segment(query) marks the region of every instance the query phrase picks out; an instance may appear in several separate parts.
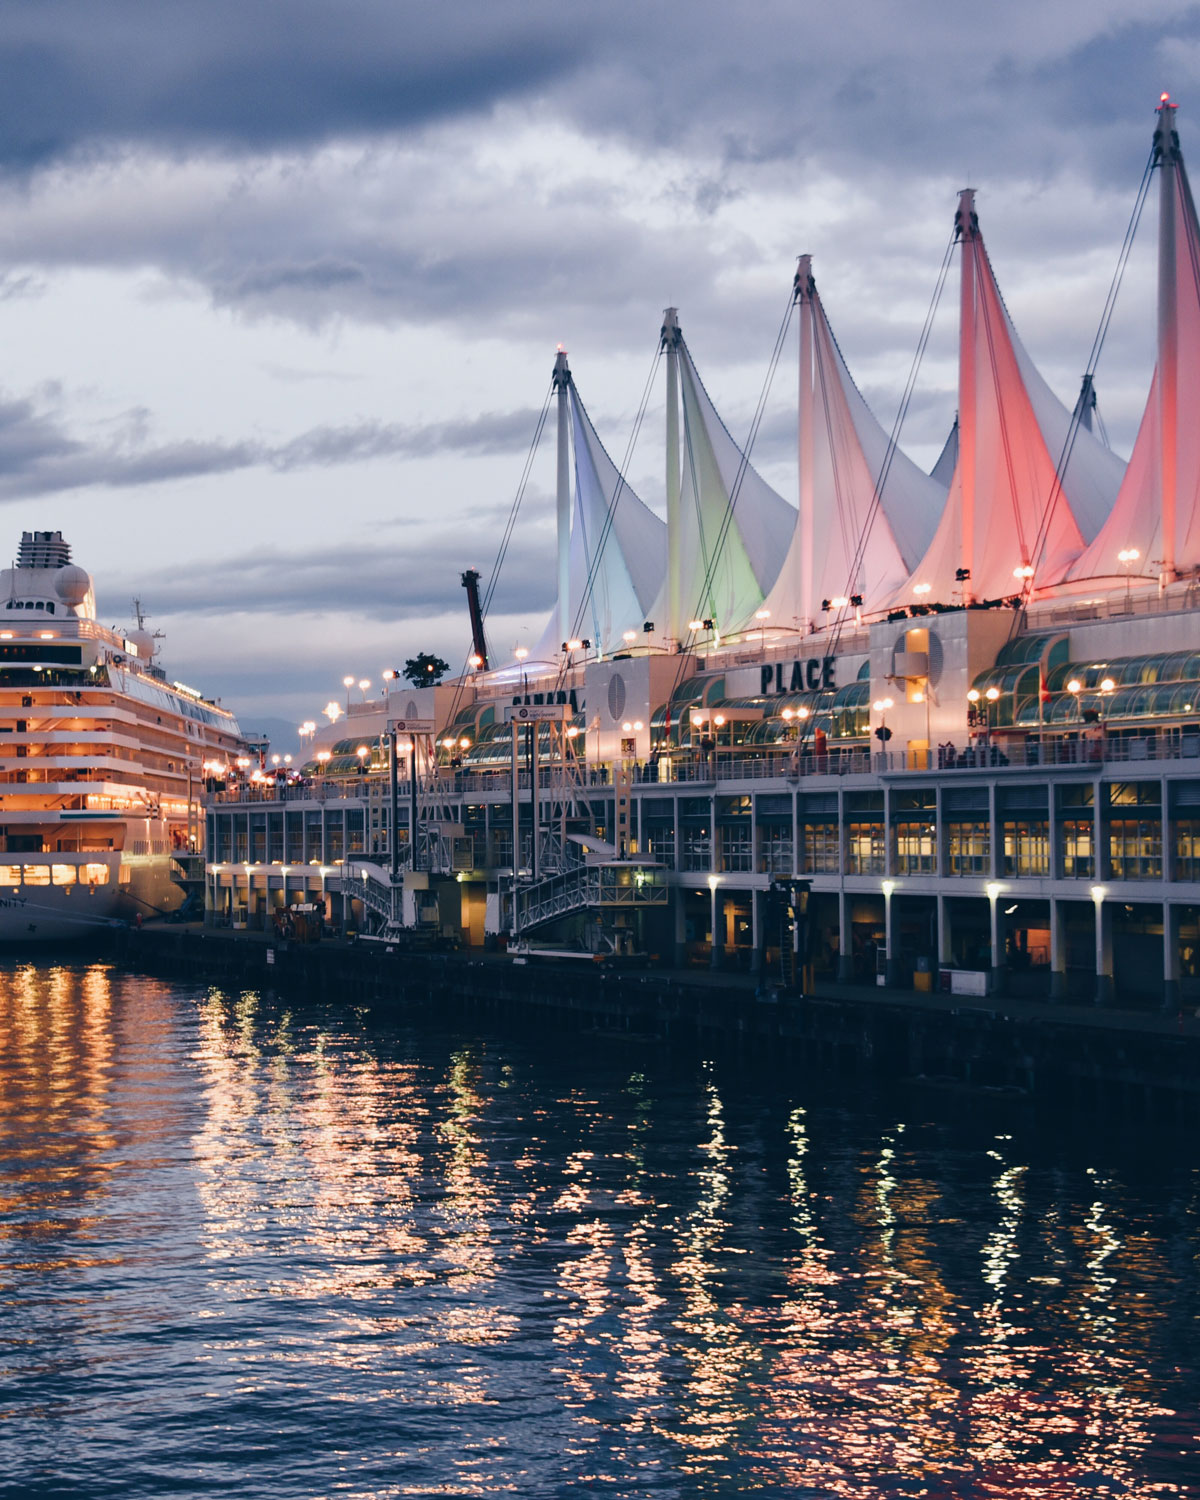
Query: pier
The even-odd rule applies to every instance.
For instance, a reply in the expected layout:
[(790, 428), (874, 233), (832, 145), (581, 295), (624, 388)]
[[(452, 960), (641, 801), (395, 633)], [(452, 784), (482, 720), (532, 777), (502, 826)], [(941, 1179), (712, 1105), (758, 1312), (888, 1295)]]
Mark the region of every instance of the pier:
[(171, 977), (295, 993), (300, 998), (408, 1011), (417, 1019), (432, 1015), (483, 1016), (504, 1024), (566, 1032), (628, 1048), (631, 1058), (660, 1049), (737, 1051), (772, 1068), (835, 1070), (846, 1075), (962, 1093), (965, 1098), (1023, 1101), (1074, 1113), (1182, 1126), (1200, 1119), (1200, 1018), (1190, 1011), (1154, 1012), (999, 997), (975, 997), (826, 983), (804, 996), (760, 985), (743, 975), (544, 961), (518, 966), (506, 955), (472, 952), (420, 952), (365, 941), (328, 941), (312, 945), (274, 942), (266, 934), (225, 932), (180, 924), (115, 933), (113, 955), (125, 966)]

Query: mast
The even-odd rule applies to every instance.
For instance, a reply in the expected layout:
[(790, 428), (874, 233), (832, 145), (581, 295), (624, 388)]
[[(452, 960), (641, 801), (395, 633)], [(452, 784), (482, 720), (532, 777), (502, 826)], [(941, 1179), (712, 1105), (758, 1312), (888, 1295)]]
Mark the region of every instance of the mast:
[(1158, 109), (1159, 121), (1154, 141), (1155, 158), (1160, 169), (1157, 336), (1158, 382), (1158, 425), (1161, 495), (1162, 551), (1160, 585), (1169, 584), (1176, 576), (1177, 458), (1178, 446), (1178, 343), (1176, 277), (1176, 211), (1178, 184), (1179, 144), (1175, 126), (1176, 108), (1164, 92)]
[(680, 503), (681, 495), (680, 460), (678, 349), (681, 336), (677, 308), (669, 307), (664, 311), (661, 335), (667, 358), (666, 459), (668, 606), (667, 635), (674, 641), (683, 640), (686, 634), (682, 607)]
[(814, 506), (813, 409), (814, 390), (813, 371), (813, 303), (815, 284), (811, 274), (811, 255), (800, 256), (794, 281), (795, 297), (800, 305), (798, 454), (800, 551), (801, 563), (800, 620), (802, 630), (812, 630), (815, 617), (813, 593), (815, 562), (813, 555), (815, 527)]
[(570, 533), (571, 513), (568, 394), (571, 378), (565, 349), (559, 344), (552, 379), (557, 395), (557, 571), (558, 631), (560, 642), (565, 643), (571, 639), (575, 628), (571, 613), (570, 586)]
[(960, 191), (955, 227), (962, 246), (960, 320), (959, 429), (958, 465), (961, 490), (961, 568), (967, 570), (969, 575), (963, 582), (962, 596), (964, 605), (971, 600), (974, 569), (974, 534), (976, 490), (976, 435), (977, 413), (975, 355), (976, 333), (976, 300), (975, 289), (978, 222), (974, 207), (974, 189)]

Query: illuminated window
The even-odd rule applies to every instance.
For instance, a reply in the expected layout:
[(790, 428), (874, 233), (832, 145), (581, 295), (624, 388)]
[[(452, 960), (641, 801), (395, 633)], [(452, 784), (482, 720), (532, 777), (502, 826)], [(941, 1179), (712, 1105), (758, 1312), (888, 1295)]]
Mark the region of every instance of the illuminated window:
[(848, 854), (847, 873), (862, 875), (886, 873), (886, 841), (883, 821), (853, 821), (848, 826)]
[(894, 829), (896, 872), (900, 874), (936, 873), (937, 866), (936, 835), (934, 824), (930, 822), (901, 821)]
[(0, 885), (16, 887), (21, 884), (21, 866), (16, 864), (10, 865), (0, 865)]
[(1109, 859), (1112, 877), (1116, 879), (1162, 879), (1161, 821), (1154, 819), (1114, 819), (1109, 826)]
[(1067, 878), (1094, 878), (1095, 872), (1094, 849), (1094, 827), (1091, 819), (1066, 818), (1061, 825), (1061, 851), (1062, 875)]
[(1040, 877), (1050, 874), (1049, 841), (1048, 823), (1041, 820), (1020, 820), (1004, 821), (1003, 828), (1003, 873), (1007, 875)]
[(947, 873), (953, 876), (984, 875), (990, 872), (990, 825), (986, 820), (956, 821), (947, 822), (946, 841)]
[(801, 869), (806, 873), (838, 873), (840, 869), (840, 827), (835, 821), (812, 821), (801, 824)]
[(98, 885), (106, 884), (109, 880), (109, 867), (102, 863), (89, 863), (83, 867), (84, 874), (82, 876), (89, 884)]
[(45, 864), (25, 864), (23, 868), (24, 881), (25, 885), (50, 885), (50, 866)]
[(52, 883), (57, 886), (66, 886), (75, 884), (77, 880), (77, 871), (75, 865), (65, 864), (55, 864), (51, 866)]

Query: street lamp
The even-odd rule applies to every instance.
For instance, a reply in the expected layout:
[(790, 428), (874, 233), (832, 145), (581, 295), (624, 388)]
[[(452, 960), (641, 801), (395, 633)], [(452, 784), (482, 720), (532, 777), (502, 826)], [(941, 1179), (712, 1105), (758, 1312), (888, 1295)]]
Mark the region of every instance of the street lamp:
[(874, 701), (872, 706), (874, 711), (880, 716), (880, 722), (874, 732), (882, 747), (882, 753), (886, 753), (886, 746), (892, 735), (892, 731), (886, 726), (886, 714), (894, 705), (894, 700), (890, 697), (884, 697)]
[(331, 758), (331, 752), (327, 750), (323, 750), (317, 753), (316, 758), (319, 764), (319, 773), (323, 775), (327, 773), (328, 768), (328, 764)]
[(1132, 566), (1140, 557), (1140, 551), (1136, 548), (1124, 548), (1117, 553), (1118, 561), (1124, 566), (1126, 575), (1126, 605), (1127, 613), (1131, 612), (1131, 576)]
[(358, 686), (365, 702), (366, 699), (366, 695), (371, 686), (371, 681), (365, 678), (358, 681)]
[(343, 685), (346, 690), (346, 713), (349, 714), (350, 702), (350, 692), (356, 682), (352, 675), (348, 675), (343, 678)]
[(342, 714), (341, 706), (335, 700), (331, 700), (325, 707), (323, 712), (329, 719), (331, 724), (335, 723)]

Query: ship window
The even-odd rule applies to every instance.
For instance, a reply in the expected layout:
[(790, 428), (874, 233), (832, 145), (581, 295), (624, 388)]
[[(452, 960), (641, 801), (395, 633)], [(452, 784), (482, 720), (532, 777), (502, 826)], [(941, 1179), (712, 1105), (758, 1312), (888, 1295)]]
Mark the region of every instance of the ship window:
[(109, 877), (109, 867), (102, 863), (90, 863), (82, 867), (84, 877), (89, 884), (100, 885), (108, 883)]
[(0, 865), (0, 885), (10, 886), (14, 887), (19, 886), (21, 879), (21, 865)]
[(46, 611), (49, 613), (55, 613), (55, 604), (51, 601), (47, 601), (46, 606)]
[(52, 883), (57, 886), (65, 886), (75, 884), (77, 879), (77, 871), (75, 865), (65, 864), (55, 864), (51, 866)]
[(45, 602), (40, 600), (35, 603), (33, 607), (37, 610), (44, 610), (45, 606)]
[(23, 866), (24, 881), (25, 885), (48, 885), (50, 881), (50, 866), (43, 864), (27, 864)]

